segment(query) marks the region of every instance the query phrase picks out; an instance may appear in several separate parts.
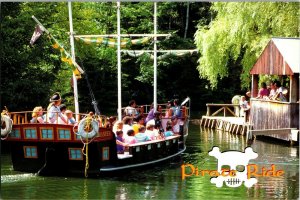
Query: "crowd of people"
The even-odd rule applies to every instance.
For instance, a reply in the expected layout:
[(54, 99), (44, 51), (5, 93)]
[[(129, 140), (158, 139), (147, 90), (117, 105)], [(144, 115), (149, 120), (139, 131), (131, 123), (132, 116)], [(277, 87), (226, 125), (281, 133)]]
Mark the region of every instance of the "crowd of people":
[[(164, 114), (160, 105), (155, 111), (152, 103), (149, 113), (145, 116), (143, 107), (137, 107), (136, 102), (132, 99), (124, 111), (124, 116), (122, 121), (118, 121), (113, 118), (108, 119), (107, 127), (111, 127), (116, 137), (117, 149), (118, 153), (123, 153), (127, 145), (136, 143), (154, 140), (160, 140), (173, 135), (179, 134), (180, 129), (180, 125), (182, 125), (181, 116), (182, 118), (182, 110), (178, 102), (178, 98), (173, 101), (169, 101), (167, 105)], [(38, 106), (33, 109), (31, 123), (42, 123), (65, 124), (77, 124), (77, 123), (73, 116), (73, 112), (67, 109), (66, 105), (61, 103), (62, 101), (60, 94), (56, 92), (50, 99), (50, 103), (45, 114), (42, 107)], [(171, 120), (166, 122), (166, 124), (163, 128), (162, 122), (162, 118)]]
[(32, 115), (32, 119), (29, 121), (32, 123), (52, 123), (57, 124), (55, 123), (62, 124), (73, 124), (73, 125), (77, 123), (73, 116), (73, 112), (72, 111), (67, 109), (65, 104), (61, 104), (62, 100), (60, 95), (57, 91), (50, 99), (50, 103), (48, 106), (47, 111), (44, 115), (43, 110), (44, 109), (40, 106), (35, 107), (33, 110)]
[[(130, 101), (128, 106), (124, 109), (124, 116), (122, 121), (116, 121), (113, 126), (113, 131), (116, 137), (117, 149), (118, 153), (123, 153), (128, 145), (131, 144), (148, 141), (165, 139), (167, 137), (179, 134), (180, 129), (182, 113), (180, 106), (178, 105), (178, 101), (176, 98), (172, 103), (168, 102), (167, 108), (164, 114), (162, 111), (162, 107), (160, 105), (155, 111), (152, 103), (150, 110), (147, 116), (143, 114), (143, 108), (139, 107), (138, 109), (134, 100)], [(162, 119), (171, 119), (166, 122), (165, 128), (163, 128)]]

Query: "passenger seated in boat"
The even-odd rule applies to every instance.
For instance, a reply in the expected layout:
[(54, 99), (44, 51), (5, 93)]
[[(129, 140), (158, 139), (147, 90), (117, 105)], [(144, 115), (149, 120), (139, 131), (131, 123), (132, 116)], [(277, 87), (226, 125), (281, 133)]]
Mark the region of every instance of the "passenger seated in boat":
[(57, 91), (50, 99), (50, 103), (47, 109), (47, 113), (49, 120), (50, 123), (56, 123), (59, 117), (64, 123), (67, 123), (67, 121), (66, 119), (61, 112), (59, 107), (61, 104), (61, 97), (59, 93)]
[(151, 140), (155, 140), (156, 139), (154, 131), (154, 125), (153, 124), (149, 124), (146, 126), (146, 130), (145, 133)]
[(136, 109), (136, 104), (135, 100), (131, 100), (129, 103), (129, 106), (126, 107), (124, 111), (124, 112), (126, 116), (130, 116), (134, 117), (138, 115), (138, 113)]
[(127, 133), (128, 137), (126, 138), (125, 139), (125, 143), (132, 144), (137, 143), (137, 141), (134, 135), (135, 135), (134, 132), (134, 130), (130, 129), (130, 131), (129, 129)]
[(113, 126), (116, 120), (116, 117), (112, 116), (111, 116), (107, 119), (106, 128), (113, 128)]
[(116, 136), (116, 131), (118, 130), (122, 130), (123, 128), (123, 121), (118, 121), (114, 123), (113, 128), (113, 132)]
[(168, 126), (167, 125), (166, 130), (164, 133), (165, 138), (166, 137), (173, 136), (174, 134), (172, 130), (172, 126)]
[(128, 137), (127, 136), (127, 134), (128, 130), (132, 129), (132, 117), (126, 116), (123, 118), (123, 127), (122, 129), (124, 134), (124, 138)]
[(177, 117), (178, 116), (173, 116), (171, 119), (172, 125), (172, 129), (175, 134), (179, 134), (180, 130), (180, 126), (179, 121)]
[(141, 142), (150, 141), (151, 139), (145, 134), (145, 130), (146, 130), (144, 126), (143, 126), (139, 128), (139, 133), (135, 135), (135, 137), (137, 141), (137, 142)]
[(116, 132), (117, 138), (116, 136), (117, 149), (117, 153), (123, 154), (125, 149), (125, 146), (128, 146), (128, 144), (126, 144), (124, 139), (123, 136), (123, 131), (121, 130), (117, 130)]
[(139, 128), (142, 126), (144, 126), (144, 117), (142, 115), (138, 115), (138, 116), (134, 118), (135, 123), (132, 125), (132, 129), (134, 130), (134, 134), (137, 134), (139, 132)]
[(67, 118), (67, 124), (72, 124), (72, 125), (76, 124), (76, 122), (73, 116), (73, 112), (71, 110), (67, 110), (65, 111), (65, 115)]
[(31, 118), (30, 123), (44, 123), (43, 114), (43, 108), (40, 106), (36, 107), (33, 109), (32, 116), (32, 120)]
[(65, 104), (61, 104), (59, 107), (62, 114), (65, 114), (65, 112), (67, 109), (67, 108)]

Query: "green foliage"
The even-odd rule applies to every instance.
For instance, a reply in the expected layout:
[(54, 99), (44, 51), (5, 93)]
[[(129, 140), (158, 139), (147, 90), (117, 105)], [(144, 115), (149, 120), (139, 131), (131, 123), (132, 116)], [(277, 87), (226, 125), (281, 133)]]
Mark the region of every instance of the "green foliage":
[(242, 88), (249, 88), (250, 79), (249, 72), (256, 60), (271, 37), (299, 37), (299, 3), (273, 2), (240, 2), (220, 3), (213, 3), (211, 8), (212, 12), (216, 13), (216, 16), (209, 26), (199, 26), (195, 36), (195, 42), (201, 54), (198, 62), (199, 64), (197, 68), (201, 77), (209, 80), (212, 87), (216, 87), (219, 80), (232, 75), (229, 71), (230, 65), (230, 59), (236, 61), (241, 58), (239, 64), (242, 68), (242, 73), (240, 76)]

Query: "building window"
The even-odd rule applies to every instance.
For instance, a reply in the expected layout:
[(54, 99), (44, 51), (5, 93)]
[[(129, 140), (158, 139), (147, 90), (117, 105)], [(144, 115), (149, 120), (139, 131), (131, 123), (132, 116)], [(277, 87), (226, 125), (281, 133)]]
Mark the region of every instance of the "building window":
[(27, 158), (38, 158), (37, 151), (37, 147), (35, 146), (25, 146), (23, 147), (24, 153), (24, 157)]
[(65, 140), (70, 140), (71, 139), (70, 130), (66, 129), (58, 129), (58, 139)]
[(53, 139), (53, 129), (49, 129), (43, 128), (41, 130), (41, 138), (44, 139)]
[(82, 152), (80, 148), (69, 148), (69, 160), (83, 160), (83, 156)]
[(21, 138), (20, 129), (13, 129), (10, 134), (10, 137), (13, 138)]
[(24, 128), (25, 134), (25, 139), (37, 139), (37, 133), (36, 129), (32, 129), (26, 128), (25, 130)]
[(104, 161), (105, 160), (109, 160), (109, 147), (103, 147), (102, 150), (102, 160)]

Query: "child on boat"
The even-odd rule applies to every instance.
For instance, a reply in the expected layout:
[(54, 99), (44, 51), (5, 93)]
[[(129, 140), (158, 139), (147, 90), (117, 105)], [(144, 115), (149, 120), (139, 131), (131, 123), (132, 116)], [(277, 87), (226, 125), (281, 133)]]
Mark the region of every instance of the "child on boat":
[(138, 143), (139, 142), (143, 142), (151, 140), (145, 133), (145, 129), (146, 130), (144, 126), (141, 126), (139, 129), (139, 133), (135, 135), (135, 137)]
[(125, 138), (125, 143), (132, 144), (138, 143), (137, 142), (137, 141), (134, 135), (135, 135), (134, 131), (135, 130), (131, 129), (129, 130), (128, 130), (127, 134), (128, 136), (129, 137)]
[(172, 130), (172, 126), (168, 126), (167, 125), (166, 130), (164, 133), (165, 138), (166, 137), (173, 136), (174, 134)]
[(126, 144), (124, 139), (123, 136), (123, 131), (119, 129), (119, 130), (116, 131), (116, 135), (117, 135), (116, 139), (117, 147), (117, 153), (123, 154), (125, 149), (125, 146), (128, 146), (128, 144)]

